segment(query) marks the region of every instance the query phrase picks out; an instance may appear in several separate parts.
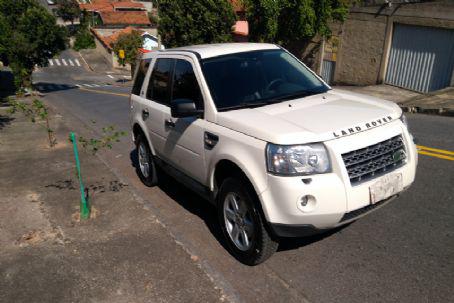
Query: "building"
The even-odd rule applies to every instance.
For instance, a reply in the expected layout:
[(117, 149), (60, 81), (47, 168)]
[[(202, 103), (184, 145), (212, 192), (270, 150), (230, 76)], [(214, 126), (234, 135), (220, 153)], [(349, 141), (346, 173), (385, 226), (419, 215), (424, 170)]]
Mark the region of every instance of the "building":
[(121, 68), (117, 56), (114, 52), (112, 47), (118, 39), (122, 34), (128, 34), (135, 30), (140, 32), (143, 41), (143, 45), (141, 51), (145, 52), (150, 51), (156, 50), (165, 48), (161, 44), (160, 46), (157, 36), (157, 30), (154, 28), (141, 28), (129, 26), (121, 29), (97, 28), (91, 28), (91, 32), (92, 32), (95, 38), (96, 48), (97, 52), (103, 55), (103, 56), (112, 67), (117, 68)]
[(391, 0), (368, 0), (364, 5), (352, 8), (345, 23), (333, 25), (333, 37), (322, 43), (318, 67), (318, 71), (329, 83), (353, 85), (370, 85), (384, 83), (420, 92), (428, 92), (454, 85), (454, 1), (450, 0), (439, 1)]
[(143, 3), (123, 0), (118, 1), (112, 0), (92, 0), (88, 3), (80, 3), (79, 6), (82, 11), (86, 11), (92, 14), (93, 22), (97, 27), (112, 28), (123, 28), (129, 26), (144, 27), (151, 26), (152, 24), (149, 18), (147, 9)]

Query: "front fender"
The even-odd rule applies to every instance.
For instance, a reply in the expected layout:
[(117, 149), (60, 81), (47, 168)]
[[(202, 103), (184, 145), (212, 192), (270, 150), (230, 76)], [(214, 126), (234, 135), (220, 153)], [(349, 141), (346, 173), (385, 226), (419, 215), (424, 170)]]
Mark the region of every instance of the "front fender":
[(267, 189), (267, 179), (265, 154), (266, 142), (231, 130), (223, 128), (221, 132), (215, 132), (215, 134), (219, 136), (219, 141), (215, 148), (206, 152), (207, 167), (209, 172), (208, 177), (209, 178), (207, 183), (212, 191), (215, 189), (215, 175), (216, 165), (223, 160), (227, 160), (238, 166), (247, 177), (253, 186), (257, 194), (258, 195)]

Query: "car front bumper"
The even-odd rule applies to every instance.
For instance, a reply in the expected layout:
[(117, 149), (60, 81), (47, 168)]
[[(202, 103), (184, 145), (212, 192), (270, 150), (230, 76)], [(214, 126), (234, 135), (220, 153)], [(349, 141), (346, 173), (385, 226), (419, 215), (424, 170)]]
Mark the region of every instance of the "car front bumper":
[[(370, 187), (382, 177), (392, 174), (402, 174), (402, 189), (407, 189), (414, 181), (417, 163), (417, 152), (411, 136), (401, 124), (396, 123), (386, 127), (382, 127), (359, 134), (327, 142), (325, 144), (330, 154), (333, 169), (331, 173), (310, 176), (296, 177), (285, 177), (268, 174), (268, 186), (266, 190), (259, 194), (265, 216), (269, 223), (271, 228), (276, 235), (286, 237), (310, 235), (346, 224), (377, 209), (391, 201), (399, 192), (388, 198), (373, 204), (371, 202)], [(380, 142), (396, 135), (402, 135), (407, 153), (407, 160), (405, 164), (383, 175), (376, 177), (355, 185), (351, 185), (341, 154)], [(312, 197), (307, 207), (301, 207), (302, 198), (307, 196)]]

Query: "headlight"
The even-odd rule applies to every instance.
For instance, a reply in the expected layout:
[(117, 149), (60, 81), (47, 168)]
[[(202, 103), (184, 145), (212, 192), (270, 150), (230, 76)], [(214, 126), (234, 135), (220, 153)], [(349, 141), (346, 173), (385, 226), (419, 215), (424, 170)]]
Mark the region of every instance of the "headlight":
[(266, 152), (267, 156), (267, 168), (270, 173), (281, 175), (304, 175), (324, 173), (331, 171), (331, 166), (327, 151), (324, 145), (320, 143), (315, 144), (301, 145), (289, 145), (291, 146), (268, 144)]
[(408, 128), (408, 121), (405, 115), (404, 116), (403, 112), (400, 118), (400, 119), (404, 125)]

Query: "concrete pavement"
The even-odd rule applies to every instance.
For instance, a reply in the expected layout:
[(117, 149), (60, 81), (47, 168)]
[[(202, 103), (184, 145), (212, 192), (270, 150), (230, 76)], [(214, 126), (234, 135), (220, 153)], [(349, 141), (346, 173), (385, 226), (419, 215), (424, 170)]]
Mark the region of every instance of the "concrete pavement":
[[(51, 111), (51, 125), (55, 132), (58, 142), (57, 146), (51, 149), (47, 145), (45, 130), (18, 114), (6, 121), (6, 108), (0, 108), (0, 219), (0, 302), (217, 302), (225, 300), (221, 289), (217, 289), (207, 274), (200, 269), (199, 257), (188, 253), (182, 245), (178, 244), (169, 232), (152, 213), (146, 205), (96, 157), (81, 151), (82, 171), (86, 186), (89, 190), (92, 207), (92, 218), (84, 223), (78, 220), (79, 189), (74, 174), (74, 164), (72, 146), (67, 142), (68, 130), (66, 118)], [(80, 129), (79, 134), (89, 137), (90, 133)]]
[(406, 112), (418, 113), (435, 114), (441, 115), (454, 116), (454, 88), (450, 87), (440, 90), (428, 93), (420, 93), (393, 86), (389, 85), (373, 85), (369, 86), (334, 86), (333, 88), (351, 91), (373, 96), (395, 102)]

